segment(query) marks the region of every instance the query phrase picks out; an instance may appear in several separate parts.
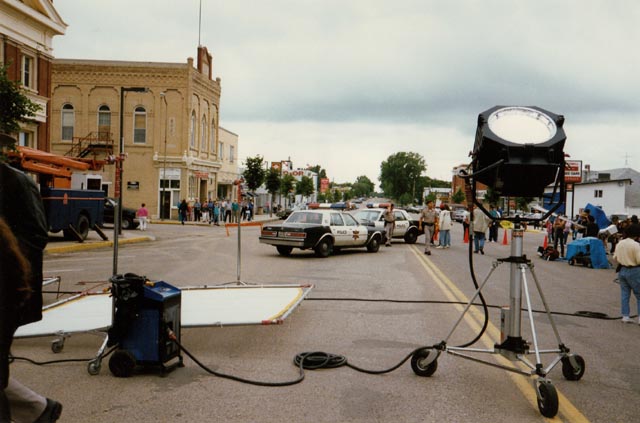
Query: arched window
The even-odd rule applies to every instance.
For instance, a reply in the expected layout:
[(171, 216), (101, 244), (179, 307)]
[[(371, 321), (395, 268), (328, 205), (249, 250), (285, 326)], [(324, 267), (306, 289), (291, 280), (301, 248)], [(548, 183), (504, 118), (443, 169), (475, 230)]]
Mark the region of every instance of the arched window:
[(111, 113), (110, 108), (106, 105), (101, 105), (98, 110), (98, 138), (102, 140), (106, 140), (111, 138), (110, 131), (111, 133)]
[(73, 140), (74, 133), (75, 119), (75, 114), (74, 107), (70, 104), (64, 104), (62, 108), (61, 117), (61, 124), (62, 130), (61, 139), (67, 141)]
[(195, 148), (195, 140), (196, 122), (196, 118), (195, 111), (193, 111), (191, 116), (190, 127), (190, 146), (191, 148)]
[(210, 149), (212, 153), (215, 153), (216, 139), (215, 120), (212, 120), (210, 131)]
[(134, 115), (134, 137), (133, 142), (137, 144), (142, 144), (146, 143), (146, 109), (140, 106), (135, 108)]
[(201, 147), (202, 151), (206, 152), (207, 150), (207, 130), (206, 120), (205, 116), (202, 117), (201, 126), (201, 135), (200, 133), (201, 139)]

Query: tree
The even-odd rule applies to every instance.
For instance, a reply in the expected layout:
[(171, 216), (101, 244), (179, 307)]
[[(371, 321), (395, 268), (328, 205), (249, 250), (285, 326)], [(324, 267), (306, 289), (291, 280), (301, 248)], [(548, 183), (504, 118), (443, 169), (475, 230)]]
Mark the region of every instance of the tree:
[(8, 64), (0, 67), (0, 133), (11, 135), (16, 134), (20, 129), (20, 122), (28, 122), (30, 117), (34, 117), (36, 112), (41, 108), (38, 105), (30, 100), (24, 93), (20, 86), (19, 82), (9, 80), (7, 73)]
[(333, 190), (333, 195), (332, 200), (333, 202), (337, 202), (341, 201), (342, 197), (342, 195), (340, 191), (336, 189)]
[(288, 197), (290, 193), (294, 190), (295, 179), (292, 175), (288, 174), (283, 175), (280, 180), (281, 181), (280, 186), (280, 193), (286, 197)]
[(528, 212), (528, 205), (533, 201), (533, 197), (516, 197), (515, 201), (517, 210), (522, 210), (520, 211)]
[(462, 203), (466, 200), (466, 196), (464, 192), (463, 192), (461, 188), (459, 188), (457, 192), (454, 193), (451, 200), (452, 200), (452, 203), (457, 204)]
[(431, 191), (424, 199), (424, 203), (428, 203), (429, 201), (433, 201), (434, 203), (437, 199), (437, 196), (435, 192), (433, 191)]
[(315, 191), (319, 191), (320, 187), (321, 179), (326, 178), (327, 178), (326, 170), (324, 169), (319, 165), (314, 165), (316, 166), (311, 166), (307, 169), (313, 172), (315, 172), (318, 176), (316, 183), (317, 182), (315, 189)]
[(422, 173), (426, 171), (426, 165), (423, 157), (419, 154), (412, 152), (400, 152), (388, 157), (387, 160), (381, 163), (381, 173), (379, 177), (384, 194), (392, 198), (399, 199), (403, 194), (408, 193), (412, 198), (416, 198), (416, 188)]
[(374, 191), (375, 185), (367, 176), (364, 175), (357, 177), (356, 182), (352, 186), (352, 193), (353, 197), (367, 197), (371, 195)]
[(275, 199), (275, 195), (280, 191), (281, 181), (279, 169), (271, 168), (266, 172), (265, 181), (265, 185), (266, 189), (271, 195), (271, 207), (269, 208), (270, 216), (272, 215), (272, 211), (274, 207)]
[(258, 155), (254, 157), (248, 157), (246, 160), (246, 168), (243, 173), (243, 177), (250, 191), (254, 192), (258, 188), (262, 185), (265, 179), (266, 174), (266, 170), (264, 168), (264, 162), (262, 157)]
[(490, 204), (497, 204), (500, 199), (500, 197), (498, 193), (492, 187), (488, 187), (485, 194), (484, 199), (484, 201)]
[(300, 181), (296, 185), (295, 189), (297, 195), (300, 195), (308, 197), (315, 192), (314, 182), (311, 178), (306, 176), (302, 176)]

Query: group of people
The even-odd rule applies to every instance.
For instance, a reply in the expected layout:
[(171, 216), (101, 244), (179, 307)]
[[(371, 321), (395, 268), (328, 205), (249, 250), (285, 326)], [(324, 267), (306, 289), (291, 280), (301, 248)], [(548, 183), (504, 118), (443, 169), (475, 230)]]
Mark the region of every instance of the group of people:
[(236, 200), (231, 201), (227, 199), (223, 200), (210, 200), (201, 203), (197, 198), (193, 204), (189, 204), (184, 198), (178, 205), (179, 221), (183, 224), (188, 221), (203, 222), (219, 226), (221, 222), (237, 223), (241, 221), (252, 221), (254, 214), (254, 205), (252, 200), (243, 200), (240, 204)]
[[(425, 247), (424, 254), (431, 255), (430, 247), (434, 246), (438, 249), (446, 249), (451, 247), (451, 237), (450, 232), (453, 227), (453, 219), (450, 208), (446, 203), (441, 204), (439, 210), (436, 209), (433, 201), (428, 201), (426, 207), (420, 212), (418, 224), (418, 229), (425, 233)], [(438, 246), (435, 245), (435, 239), (437, 233), (438, 235)]]

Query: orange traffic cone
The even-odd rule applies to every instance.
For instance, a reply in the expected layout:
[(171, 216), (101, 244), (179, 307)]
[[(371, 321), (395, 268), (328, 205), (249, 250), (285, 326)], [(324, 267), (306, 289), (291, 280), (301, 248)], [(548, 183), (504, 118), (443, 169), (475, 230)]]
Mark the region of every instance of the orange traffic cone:
[(545, 235), (543, 245), (543, 249), (546, 249), (548, 246), (548, 237), (549, 236)]
[(465, 228), (464, 237), (464, 243), (469, 243), (469, 235), (468, 228)]
[(507, 231), (505, 227), (504, 231), (504, 235), (503, 238), (502, 245), (508, 245), (508, 240)]
[(438, 241), (439, 233), (439, 229), (436, 228), (435, 233), (434, 231), (433, 242)]

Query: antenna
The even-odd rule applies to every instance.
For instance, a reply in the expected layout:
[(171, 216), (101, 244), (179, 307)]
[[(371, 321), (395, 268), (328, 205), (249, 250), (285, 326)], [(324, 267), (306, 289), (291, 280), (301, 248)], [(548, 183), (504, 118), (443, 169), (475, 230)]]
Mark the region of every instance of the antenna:
[(202, 0), (200, 0), (199, 5), (199, 18), (198, 37), (198, 46), (201, 46), (201, 26), (202, 8)]
[(631, 156), (627, 153), (626, 152), (624, 156), (625, 160), (625, 167), (628, 167), (628, 159), (633, 156)]

